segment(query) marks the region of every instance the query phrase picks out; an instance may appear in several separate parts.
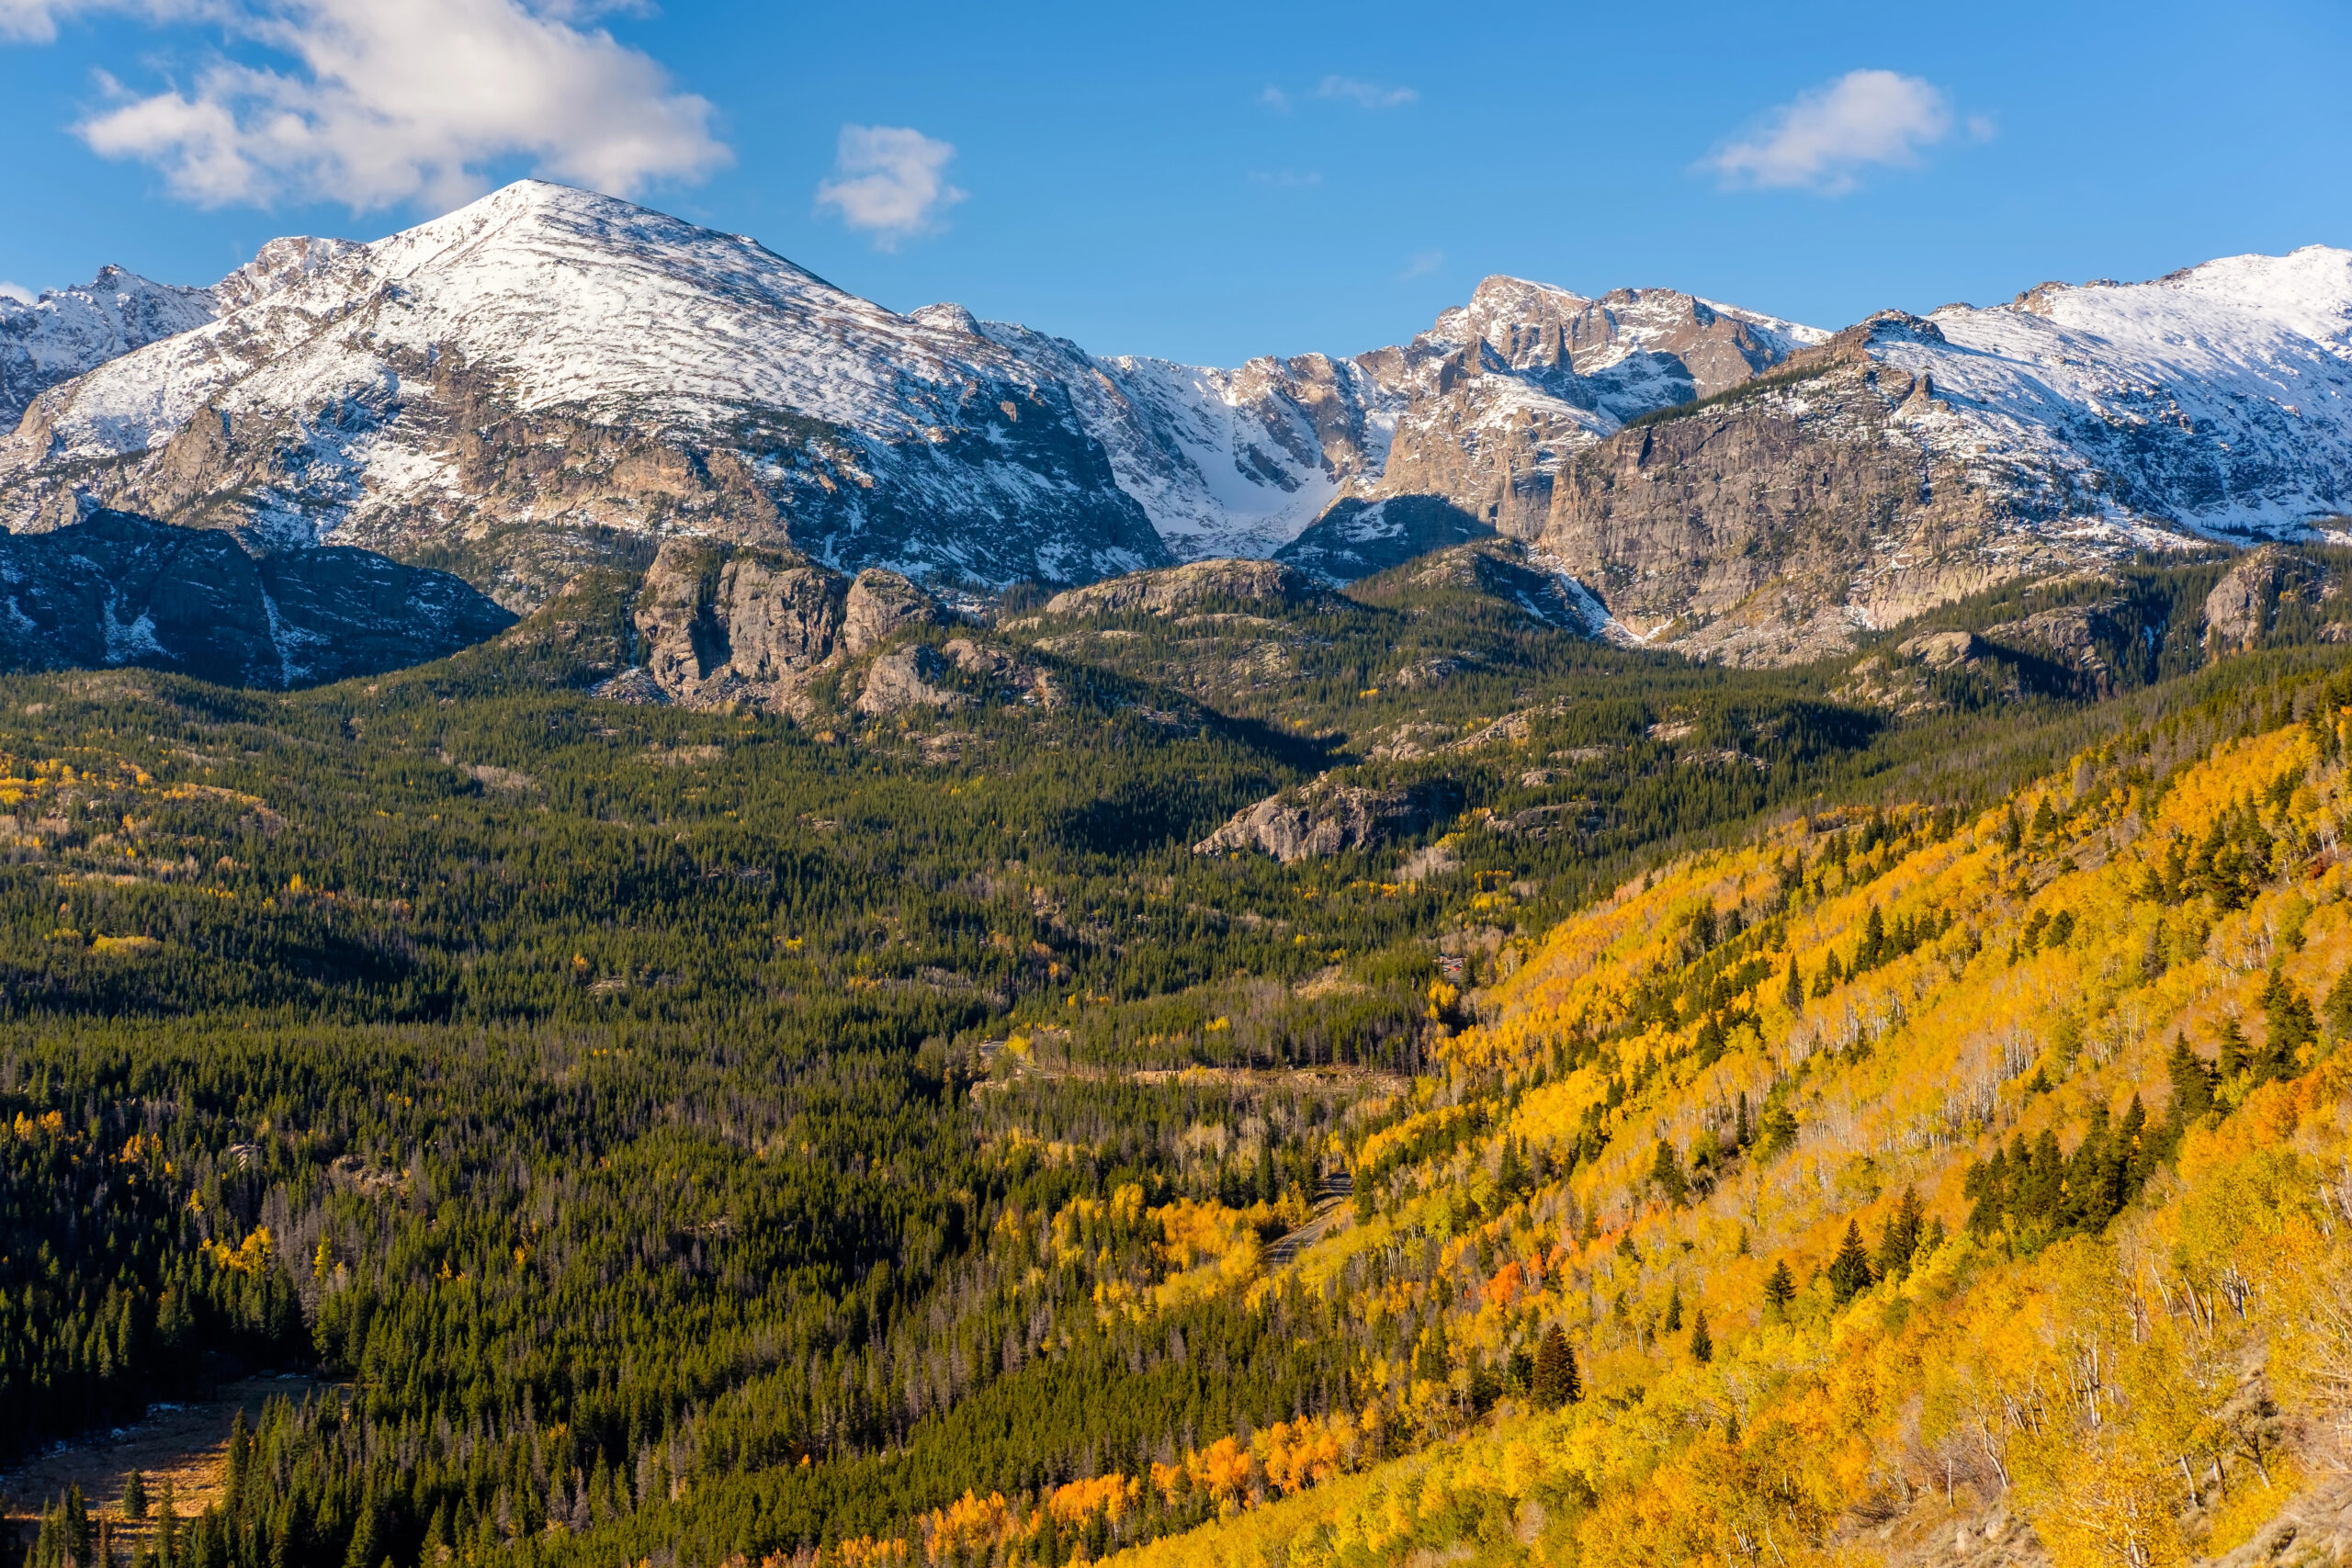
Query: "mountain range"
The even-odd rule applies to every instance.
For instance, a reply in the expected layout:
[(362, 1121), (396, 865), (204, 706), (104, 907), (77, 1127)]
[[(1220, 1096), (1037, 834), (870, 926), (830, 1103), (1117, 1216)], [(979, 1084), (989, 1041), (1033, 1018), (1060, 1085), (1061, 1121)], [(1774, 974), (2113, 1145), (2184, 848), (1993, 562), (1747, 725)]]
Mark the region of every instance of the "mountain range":
[(71, 525), (100, 508), (231, 533), (258, 558), (332, 543), (457, 573), (516, 615), (542, 605), (585, 567), (644, 568), (675, 536), (780, 552), (842, 573), (883, 568), (947, 591), (1070, 585), (1209, 557), (1275, 558), (1336, 583), (1490, 534), (1511, 539), (1614, 639), (1739, 663), (1784, 663), (1847, 651), (1859, 635), (2007, 581), (2091, 569), (2143, 550), (2326, 535), (2352, 496), (2352, 253), (2324, 248), (2215, 261), (2144, 284), (2041, 285), (2002, 306), (1883, 313), (1835, 333), (1665, 288), (1619, 289), (1596, 298), (1498, 276), (1408, 342), (1352, 356), (1261, 357), (1231, 370), (1110, 356), (944, 303), (900, 314), (848, 293), (757, 244), (603, 196), (529, 180), (378, 243), (282, 239), (209, 289), (171, 288), (110, 267), (90, 285), (0, 309), (0, 525), (21, 534)]

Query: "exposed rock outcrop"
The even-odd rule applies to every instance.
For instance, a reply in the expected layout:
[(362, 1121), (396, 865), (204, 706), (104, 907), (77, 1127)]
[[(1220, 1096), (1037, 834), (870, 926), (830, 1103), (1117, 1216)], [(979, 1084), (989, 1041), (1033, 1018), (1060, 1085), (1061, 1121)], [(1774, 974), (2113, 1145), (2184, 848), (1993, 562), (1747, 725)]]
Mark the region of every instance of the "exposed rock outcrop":
[(876, 658), (865, 671), (863, 687), (854, 705), (855, 712), (869, 716), (885, 716), (916, 705), (953, 710), (972, 705), (971, 697), (933, 684), (949, 667), (940, 651), (922, 643)]
[(254, 558), (226, 533), (175, 527), (130, 514), (101, 511), (85, 522), (41, 535), (0, 536), (0, 622), (10, 629), (0, 644), (7, 668), (22, 670), (138, 666), (179, 672), (226, 684), (286, 688), (384, 671), (438, 658), (492, 637), (514, 623), (514, 617), (457, 578), (350, 548), (313, 549)]
[(2103, 698), (2116, 694), (2123, 685), (2110, 650), (2130, 645), (2132, 631), (2122, 621), (2130, 604), (2119, 594), (2088, 604), (2057, 606), (1986, 628), (1984, 637), (1992, 644), (2039, 658), (2044, 668), (2026, 673), (2026, 682), (2039, 690), (2089, 698)]
[(1858, 628), (1894, 624), (2005, 580), (2059, 570), (2108, 553), (2112, 544), (2041, 537), (2023, 525), (2061, 509), (2056, 497), (2037, 510), (2021, 498), (1970, 483), (1961, 466), (1886, 434), (1916, 389), (1916, 377), (1883, 371), (1860, 350), (1886, 335), (1933, 329), (1932, 324), (1889, 318), (1804, 355), (1753, 394), (1690, 415), (1628, 428), (1571, 461), (1561, 475), (1539, 543), (1564, 570), (1599, 594), (1615, 618), (1645, 639), (1736, 663), (1778, 663), (1845, 650)]
[(1285, 863), (1339, 853), (1349, 849), (1372, 848), (1421, 832), (1459, 807), (1459, 790), (1448, 781), (1435, 780), (1408, 787), (1374, 788), (1333, 783), (1328, 776), (1246, 807), (1193, 849), (1197, 854), (1261, 852)]
[(1278, 561), (1219, 558), (1129, 574), (1058, 593), (1046, 603), (1046, 614), (1057, 615), (1109, 615), (1130, 611), (1169, 617), (1218, 601), (1287, 606), (1312, 603), (1322, 592), (1309, 576)]
[[(741, 703), (804, 716), (814, 710), (813, 684), (910, 626), (943, 624), (946, 615), (935, 601), (900, 575), (873, 568), (853, 579), (786, 553), (693, 539), (674, 539), (662, 546), (638, 592), (632, 616), (639, 665), (655, 688), (669, 700), (695, 707)], [(612, 695), (646, 695), (634, 682)]]
[(947, 626), (952, 618), (939, 602), (900, 574), (871, 568), (852, 578), (786, 553), (696, 539), (673, 539), (663, 545), (636, 593), (630, 615), (638, 662), (598, 686), (597, 694), (623, 702), (669, 702), (696, 708), (740, 705), (808, 719), (840, 703), (865, 718), (887, 716), (915, 707), (960, 712), (989, 700), (1052, 708), (1066, 699), (1050, 670), (976, 635), (951, 637), (942, 646), (907, 641), (904, 633)]
[(2204, 646), (2209, 659), (2260, 647), (2276, 622), (2282, 601), (2296, 600), (2314, 608), (2328, 588), (2326, 575), (2317, 562), (2273, 545), (2254, 549), (2238, 559), (2209, 593), (2204, 603)]

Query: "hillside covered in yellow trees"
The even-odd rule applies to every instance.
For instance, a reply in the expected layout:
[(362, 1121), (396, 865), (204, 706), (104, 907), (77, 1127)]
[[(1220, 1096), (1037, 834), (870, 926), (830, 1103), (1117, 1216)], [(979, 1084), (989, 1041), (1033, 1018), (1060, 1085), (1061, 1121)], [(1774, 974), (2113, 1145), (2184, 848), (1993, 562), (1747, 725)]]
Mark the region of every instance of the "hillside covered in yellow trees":
[(1351, 1145), (1352, 1216), (1255, 1288), (1319, 1295), (1359, 1326), (1351, 1416), (1231, 1435), (1140, 1481), (1212, 1498), (1216, 1521), (1120, 1557), (1135, 1564), (1997, 1562), (2151, 1568), (2238, 1551), (2236, 1561), (2341, 1562), (2352, 1534), (2352, 693), (2280, 691), (2266, 723), (2206, 743), (2198, 715), (2118, 737), (1984, 816), (1897, 807), (1798, 819), (1738, 849), (1685, 858), (1557, 927), (1398, 1102)]

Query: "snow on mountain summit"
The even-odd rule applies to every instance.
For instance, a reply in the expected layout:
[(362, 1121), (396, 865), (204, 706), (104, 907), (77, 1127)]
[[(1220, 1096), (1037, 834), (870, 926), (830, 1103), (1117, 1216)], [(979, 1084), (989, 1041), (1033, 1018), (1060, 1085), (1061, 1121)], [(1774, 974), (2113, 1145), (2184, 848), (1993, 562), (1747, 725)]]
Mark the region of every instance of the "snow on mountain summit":
[(217, 310), (209, 291), (160, 284), (108, 265), (87, 286), (46, 291), (30, 303), (0, 295), (0, 431), (12, 428), (37, 394), (122, 354), (210, 321)]
[(1084, 580), (1170, 558), (1072, 412), (1068, 390), (993, 341), (937, 315), (905, 317), (843, 291), (759, 245), (594, 193), (526, 180), (410, 231), (325, 256), (292, 283), (194, 331), (111, 361), (43, 400), (0, 450), (0, 513), (20, 525), (62, 521), (96, 500), (180, 521), (229, 525), (280, 544), (331, 537), (400, 553), (434, 545), (481, 547), (526, 521), (545, 537), (497, 542), (479, 571), (517, 604), (534, 603), (599, 530), (695, 530), (793, 546), (826, 561), (980, 579)]
[[(1643, 497), (1698, 518), (1654, 484), (1660, 462), (1704, 469), (1705, 528), (1749, 505), (1761, 540), (1794, 525), (1754, 476), (1775, 464), (1854, 465), (1898, 512), (1905, 495), (1984, 493), (1979, 574), (2012, 571), (2007, 541), (2075, 532), (2292, 533), (2352, 508), (2352, 252), (2224, 258), (2144, 284), (2044, 285), (2003, 306), (1885, 315), (1838, 334), (1665, 288), (1589, 295), (1498, 274), (1407, 342), (1351, 355), (1265, 356), (1228, 368), (1091, 355), (1072, 342), (942, 303), (901, 314), (847, 292), (757, 243), (571, 186), (526, 180), (377, 243), (281, 239), (210, 289), (173, 289), (116, 272), (31, 305), (0, 301), (0, 390), (24, 415), (0, 444), (0, 525), (51, 528), (107, 505), (285, 547), (328, 540), (452, 561), (512, 608), (528, 608), (584, 563), (639, 557), (630, 536), (691, 534), (797, 549), (824, 563), (981, 583), (1071, 583), (1185, 558), (1274, 555), (1354, 572), (1429, 536), (1577, 540)], [(1697, 447), (1671, 460), (1618, 438), (1634, 420), (1685, 407), (1781, 422), (1748, 456)], [(1605, 549), (1554, 553), (1617, 572)], [(1419, 518), (1372, 537), (1363, 519)]]
[(2059, 482), (2081, 490), (2094, 512), (2222, 535), (2286, 534), (2352, 511), (2352, 252), (2312, 245), (2283, 256), (2243, 255), (2215, 260), (2143, 284), (2044, 285), (1990, 310), (1949, 306), (1931, 316), (1932, 332), (1894, 335), (1871, 348), (1874, 358), (1932, 379), (1937, 407), (1910, 423), (1917, 438), (1937, 454), (1959, 457), (2001, 482)]

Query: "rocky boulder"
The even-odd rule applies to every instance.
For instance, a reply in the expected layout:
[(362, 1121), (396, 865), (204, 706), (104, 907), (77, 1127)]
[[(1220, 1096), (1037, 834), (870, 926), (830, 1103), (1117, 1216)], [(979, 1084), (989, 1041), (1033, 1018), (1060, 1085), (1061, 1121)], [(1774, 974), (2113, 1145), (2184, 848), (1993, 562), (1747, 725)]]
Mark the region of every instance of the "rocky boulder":
[(1195, 853), (1207, 855), (1250, 852), (1264, 852), (1285, 863), (1339, 853), (1349, 849), (1370, 848), (1418, 834), (1459, 808), (1459, 789), (1449, 781), (1436, 780), (1411, 786), (1374, 787), (1341, 784), (1319, 779), (1297, 790), (1280, 794), (1246, 807), (1193, 849)]

